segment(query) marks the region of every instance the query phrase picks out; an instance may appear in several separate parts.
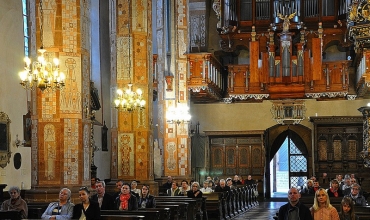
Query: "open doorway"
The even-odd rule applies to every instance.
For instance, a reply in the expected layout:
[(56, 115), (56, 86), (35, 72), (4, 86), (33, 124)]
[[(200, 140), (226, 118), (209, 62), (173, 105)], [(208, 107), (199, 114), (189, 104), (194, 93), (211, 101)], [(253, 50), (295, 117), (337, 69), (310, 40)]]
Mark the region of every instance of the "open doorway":
[(269, 164), (271, 181), (270, 180), (271, 197), (282, 197), (286, 198), (288, 189), (292, 187), (295, 187), (299, 189), (302, 188), (306, 181), (308, 176), (307, 159), (307, 149), (302, 140), (295, 132), (290, 132), (288, 129), (288, 132), (284, 132), (282, 138), (284, 138), (282, 143), (273, 157)]

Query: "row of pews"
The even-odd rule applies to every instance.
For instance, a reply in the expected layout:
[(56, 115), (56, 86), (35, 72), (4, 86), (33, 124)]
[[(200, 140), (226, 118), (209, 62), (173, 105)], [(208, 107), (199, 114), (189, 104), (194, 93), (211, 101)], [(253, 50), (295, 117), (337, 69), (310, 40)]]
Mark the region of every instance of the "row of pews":
[(257, 185), (252, 185), (248, 186), (244, 186), (235, 188), (230, 191), (221, 193), (216, 193), (204, 194), (202, 195), (207, 197), (206, 201), (206, 205), (207, 213), (209, 219), (228, 219), (233, 218), (242, 214), (255, 207), (259, 204), (255, 192)]
[[(358, 217), (359, 215), (359, 220), (369, 220), (370, 218), (370, 206), (355, 206), (355, 212)], [(343, 198), (344, 197), (337, 197), (339, 198), (334, 197), (330, 197), (330, 201), (331, 205), (335, 207), (337, 209), (338, 213), (341, 212), (341, 202)], [(314, 196), (309, 196), (305, 195), (307, 196), (302, 196), (299, 201), (308, 207), (312, 207), (314, 200)], [(277, 212), (275, 217), (274, 215), (274, 219), (277, 219), (278, 214)]]
[[(101, 220), (113, 220), (118, 219), (135, 220), (139, 219), (148, 220), (195, 220), (228, 219), (233, 218), (253, 208), (258, 205), (257, 197), (254, 192), (257, 186), (253, 185), (254, 186), (240, 186), (227, 192), (211, 193), (203, 194), (203, 198), (189, 198), (181, 196), (170, 197), (168, 196), (156, 196), (156, 208), (151, 208), (141, 209), (134, 211), (106, 210), (101, 210)], [(29, 203), (28, 206), (29, 211), (28, 216), (29, 219), (40, 219), (42, 214), (49, 204), (46, 203)], [(15, 211), (2, 211), (0, 214), (0, 219), (20, 220), (20, 215)]]

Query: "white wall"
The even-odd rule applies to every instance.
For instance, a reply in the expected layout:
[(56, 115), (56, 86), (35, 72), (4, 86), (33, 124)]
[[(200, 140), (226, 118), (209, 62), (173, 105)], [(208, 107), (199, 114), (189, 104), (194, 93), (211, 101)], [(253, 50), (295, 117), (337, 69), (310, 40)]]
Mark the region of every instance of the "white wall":
[[(206, 104), (192, 104), (190, 109), (192, 117), (192, 122), (194, 126), (199, 120), (200, 126), (200, 132), (207, 131), (227, 131), (264, 130), (272, 126), (276, 125), (276, 121), (273, 120), (270, 110), (272, 107), (272, 101), (264, 101), (261, 103), (240, 103), (226, 104), (222, 103)], [(309, 122), (308, 117), (317, 115), (320, 116), (362, 116), (362, 113), (357, 110), (359, 107), (366, 106), (370, 99), (337, 101), (318, 101), (310, 99), (305, 100), (306, 111), (305, 115), (306, 119), (301, 122), (301, 124), (312, 129), (313, 127), (311, 122)]]
[[(21, 71), (24, 65), (23, 60), (24, 54), (22, 12), (22, 0), (0, 0), (0, 85), (0, 111), (6, 113), (9, 117), (11, 121), (10, 125), (11, 147), (10, 145), (11, 157), (10, 162), (4, 169), (0, 167), (0, 183), (4, 183), (8, 185), (7, 189), (11, 186), (15, 185), (20, 187), (23, 181), (25, 189), (30, 189), (31, 185), (31, 147), (20, 147), (18, 148), (13, 144), (17, 134), (22, 141), (23, 139), (23, 117), (27, 112), (27, 93), (21, 86), (19, 83), (19, 79), (18, 72)], [(15, 153), (20, 153), (22, 157), (22, 164), (19, 170), (14, 169), (13, 157)]]

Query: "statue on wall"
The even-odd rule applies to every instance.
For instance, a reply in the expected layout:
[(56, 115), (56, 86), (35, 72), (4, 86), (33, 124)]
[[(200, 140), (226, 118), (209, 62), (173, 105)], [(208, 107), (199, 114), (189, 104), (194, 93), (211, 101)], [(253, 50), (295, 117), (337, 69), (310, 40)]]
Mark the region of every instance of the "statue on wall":
[(283, 24), (283, 32), (287, 32), (289, 31), (290, 21), (295, 16), (296, 12), (293, 13), (289, 15), (283, 15), (279, 13), (278, 12), (278, 17), (284, 21)]

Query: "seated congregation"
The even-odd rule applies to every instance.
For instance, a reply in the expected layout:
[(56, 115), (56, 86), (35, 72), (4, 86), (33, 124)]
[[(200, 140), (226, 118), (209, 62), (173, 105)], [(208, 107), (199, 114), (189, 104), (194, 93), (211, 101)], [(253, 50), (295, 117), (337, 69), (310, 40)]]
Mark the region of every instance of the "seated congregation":
[(164, 190), (158, 197), (150, 194), (150, 186), (145, 184), (141, 184), (137, 181), (132, 181), (130, 184), (122, 180), (117, 180), (115, 192), (106, 192), (106, 183), (96, 178), (92, 178), (92, 185), (89, 187), (82, 187), (78, 189), (78, 199), (74, 198), (75, 203), (72, 203), (72, 193), (70, 189), (64, 188), (60, 189), (58, 200), (50, 203), (28, 203), (22, 198), (20, 189), (17, 187), (11, 187), (9, 191), (10, 198), (4, 201), (0, 213), (0, 219), (79, 219), (83, 220), (108, 219), (202, 219), (220, 219), (231, 218), (239, 215), (258, 205), (256, 190), (258, 185), (256, 183), (244, 185), (241, 181), (236, 178), (232, 179), (230, 178), (217, 180), (215, 185), (209, 185), (214, 181), (205, 180), (202, 187), (198, 182), (194, 181), (189, 185), (187, 180), (182, 180), (179, 187), (178, 182), (169, 177), (168, 181), (160, 188)]
[(274, 219), (292, 219), (309, 220), (313, 219), (332, 220), (349, 220), (370, 219), (370, 208), (367, 201), (368, 193), (362, 190), (360, 185), (354, 174), (347, 174), (343, 180), (342, 175), (337, 175), (335, 179), (330, 180), (328, 187), (320, 186), (319, 180), (312, 176), (304, 185), (300, 185), (296, 187), (292, 187), (288, 192), (288, 203), (280, 207), (278, 212)]

